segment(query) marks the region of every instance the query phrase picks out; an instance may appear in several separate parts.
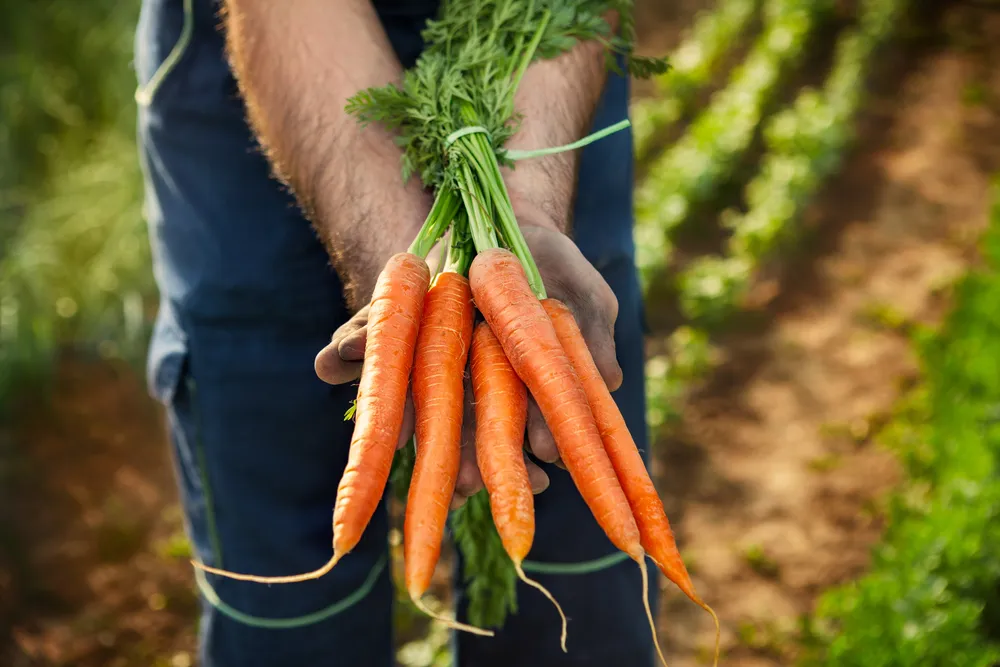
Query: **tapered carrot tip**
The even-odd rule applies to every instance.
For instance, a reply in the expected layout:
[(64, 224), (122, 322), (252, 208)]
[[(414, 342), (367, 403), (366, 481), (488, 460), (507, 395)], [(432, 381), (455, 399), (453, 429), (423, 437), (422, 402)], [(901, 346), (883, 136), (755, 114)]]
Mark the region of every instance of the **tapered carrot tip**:
[(518, 577), (526, 584), (539, 590), (555, 607), (560, 616), (562, 626), (560, 642), (562, 651), (567, 653), (567, 619), (560, 605), (551, 593), (543, 586), (538, 582), (527, 577), (524, 572), (520, 563), (516, 561), (514, 564)]
[(462, 631), (481, 636), (493, 637), (495, 633), (491, 630), (488, 630), (465, 624), (438, 614), (429, 609), (422, 601), (420, 597), (415, 595), (411, 594), (411, 600), (418, 609), (428, 616), (442, 623), (451, 629), (455, 630)]
[(636, 558), (642, 577), (642, 596), (644, 606), (649, 623), (655, 648), (659, 658), (664, 667), (668, 667), (659, 642), (657, 629), (654, 617), (649, 602), (649, 583), (648, 570), (645, 561), (645, 553), (640, 557)]
[[(715, 626), (716, 634), (713, 667), (717, 667), (719, 663), (721, 655), (721, 623), (716, 613), (710, 606), (705, 603), (695, 591), (693, 586), (685, 571), (683, 579), (679, 579), (675, 576), (668, 576), (681, 590), (687, 597), (700, 607), (711, 615)], [(670, 569), (665, 567), (653, 557), (649, 556), (661, 571), (666, 574), (670, 572)]]
[(721, 627), (719, 619), (717, 615), (711, 607), (699, 599), (696, 599), (695, 602), (711, 615), (714, 622), (716, 631), (715, 648), (715, 653), (713, 667), (718, 667), (720, 658), (721, 644)]
[(335, 552), (328, 562), (319, 568), (313, 571), (296, 575), (278, 576), (264, 576), (236, 573), (221, 569), (208, 566), (195, 560), (191, 560), (192, 565), (201, 570), (235, 580), (246, 581), (268, 584), (277, 584), (296, 583), (320, 578), (332, 570), (343, 555)]

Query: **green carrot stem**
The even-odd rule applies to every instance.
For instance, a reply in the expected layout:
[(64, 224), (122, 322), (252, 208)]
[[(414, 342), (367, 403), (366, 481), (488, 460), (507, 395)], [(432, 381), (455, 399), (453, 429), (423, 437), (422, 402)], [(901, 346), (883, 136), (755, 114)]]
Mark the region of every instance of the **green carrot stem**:
[(443, 270), (457, 273), (463, 276), (467, 274), (475, 253), (475, 249), (472, 245), (472, 240), (469, 233), (468, 218), (464, 213), (460, 213), (455, 219), (452, 228), (452, 236)]
[(485, 196), (469, 165), (462, 164), (462, 173), (461, 196), (464, 203), (470, 232), (477, 252), (500, 247), (493, 227), (490, 223), (491, 209)]
[(547, 28), (550, 17), (550, 11), (544, 10), (537, 29), (531, 41), (525, 50), (524, 55), (517, 70), (513, 80), (513, 89), (516, 91), (526, 70), (533, 60), (534, 56)]
[(463, 136), (458, 142), (463, 154), (467, 159), (467, 169), (472, 170), (468, 165), (475, 169), (475, 174), (492, 203), (493, 219), (492, 223), (507, 247), (521, 262), (532, 290), (540, 300), (547, 296), (543, 280), (518, 224), (506, 186), (493, 150), (484, 136), (480, 134)]
[(442, 188), (437, 191), (434, 203), (420, 230), (409, 247), (410, 253), (426, 258), (430, 252), (447, 230), (453, 219), (461, 207), (461, 202), (450, 189)]

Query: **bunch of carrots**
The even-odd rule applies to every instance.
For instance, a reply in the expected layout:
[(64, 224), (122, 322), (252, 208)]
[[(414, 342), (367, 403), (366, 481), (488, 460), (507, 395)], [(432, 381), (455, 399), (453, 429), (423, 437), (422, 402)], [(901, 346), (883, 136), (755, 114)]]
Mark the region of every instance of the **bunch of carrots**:
[[(348, 462), (338, 488), (333, 515), (333, 556), (321, 569), (295, 576), (263, 577), (197, 566), (223, 576), (269, 584), (299, 582), (324, 575), (357, 546), (385, 491), (402, 425), (408, 391), (414, 403), (416, 455), (406, 502), (403, 536), (406, 590), (417, 607), (437, 618), (422, 602), (438, 561), (459, 470), (466, 372), (470, 372), (475, 410), (475, 448), (496, 531), (519, 579), (551, 599), (562, 619), (561, 645), (566, 651), (567, 623), (559, 604), (542, 585), (526, 576), (522, 565), (532, 546), (535, 530), (534, 503), (523, 452), (529, 391), (539, 407), (572, 480), (610, 541), (634, 560), (642, 573), (643, 599), (658, 654), (663, 660), (648, 599), (647, 557), (690, 598), (712, 615), (717, 628), (716, 657), (718, 661), (718, 618), (697, 594), (681, 559), (664, 508), (628, 428), (596, 366), (571, 310), (549, 296), (517, 222), (499, 167), (513, 161), (500, 144), (512, 133), (513, 95), (524, 69), (540, 54), (553, 55), (590, 32), (614, 49), (621, 45), (599, 31), (602, 14), (617, 10), (629, 31), (628, 0), (453, 0), (446, 2), (441, 19), (428, 25), (424, 55), (402, 85), (361, 92), (347, 107), (364, 122), (377, 121), (398, 132), (406, 149), (405, 169), (419, 168), (426, 184), (436, 191), (433, 207), (408, 251), (391, 257), (381, 272), (371, 299), (365, 357), (353, 414), (355, 421)], [(426, 258), (439, 243), (448, 245), (444, 259), (433, 274)], [(493, 631), (440, 618), (455, 629), (487, 636)], [(631, 70), (655, 71), (655, 67), (626, 53)], [(511, 7), (527, 2), (520, 15)]]

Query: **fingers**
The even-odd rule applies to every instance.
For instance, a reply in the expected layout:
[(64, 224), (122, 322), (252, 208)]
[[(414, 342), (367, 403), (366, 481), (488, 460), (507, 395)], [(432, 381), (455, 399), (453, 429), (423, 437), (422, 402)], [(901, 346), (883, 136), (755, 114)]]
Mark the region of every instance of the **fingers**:
[(331, 343), (321, 350), (315, 358), (314, 366), (317, 376), (326, 383), (333, 385), (345, 384), (356, 380), (361, 376), (362, 362), (358, 361), (343, 361), (335, 345)]
[[(366, 347), (367, 333), (367, 322), (365, 326), (350, 332), (341, 339), (337, 348), (341, 358), (346, 361), (359, 361), (363, 360)], [(337, 341), (335, 340), (330, 344), (332, 345)]]
[(404, 408), (403, 420), (396, 448), (397, 451), (405, 446), (414, 434), (415, 422), (414, 406), (411, 393), (408, 391), (406, 402)]
[(538, 495), (548, 488), (550, 481), (548, 476), (538, 465), (531, 461), (529, 457), (525, 454), (525, 462), (528, 474), (529, 481), (531, 488), (533, 494)]
[(530, 450), (536, 458), (547, 463), (556, 463), (559, 459), (559, 453), (554, 440), (534, 399), (529, 394), (527, 420), (527, 437)]
[(588, 293), (582, 293), (574, 289), (568, 291), (566, 304), (572, 312), (590, 351), (594, 362), (610, 390), (615, 391), (620, 387), (623, 380), (623, 373), (618, 363), (614, 335), (614, 325), (618, 311), (618, 300), (601, 275), (594, 270), (595, 281), (590, 282), (590, 289)]
[[(623, 381), (623, 373), (617, 359), (616, 348), (612, 332), (602, 330), (601, 325), (594, 323), (592, 319), (588, 325), (581, 325), (581, 332), (586, 342), (596, 366), (610, 391), (615, 391), (620, 387)], [(577, 323), (588, 322), (584, 317), (577, 317)]]
[(330, 343), (317, 354), (314, 364), (315, 372), (320, 379), (329, 384), (337, 385), (355, 381), (360, 377), (367, 335), (368, 307), (359, 312), (334, 332)]
[(475, 439), (475, 412), (471, 382), (467, 374), (465, 382), (465, 393), (459, 471), (457, 477), (455, 490), (450, 509), (456, 509), (464, 504), (466, 500), (484, 487), (476, 458)]
[(550, 296), (563, 302), (572, 311), (591, 352), (596, 365), (607, 385), (613, 391), (620, 387), (623, 375), (617, 361), (614, 338), (614, 326), (618, 315), (619, 305), (615, 294), (599, 271), (588, 261), (573, 241), (563, 234), (542, 228), (530, 227), (523, 230), (529, 246), (535, 258)]

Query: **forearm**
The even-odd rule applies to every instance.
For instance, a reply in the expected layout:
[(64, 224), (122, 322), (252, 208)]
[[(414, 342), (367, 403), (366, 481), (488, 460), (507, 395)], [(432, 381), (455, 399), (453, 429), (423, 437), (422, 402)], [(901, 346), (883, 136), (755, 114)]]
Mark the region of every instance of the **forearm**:
[[(522, 115), (521, 127), (508, 143), (508, 148), (531, 149), (559, 146), (575, 141), (588, 133), (607, 77), (604, 46), (595, 42), (585, 42), (556, 59), (538, 61), (526, 70), (515, 99), (516, 111)], [(580, 151), (570, 151), (518, 162), (514, 169), (506, 173), (506, 180), (515, 211), (522, 222), (555, 227), (563, 232), (569, 232)]]
[(321, 236), (345, 285), (349, 302), (355, 308), (367, 301), (379, 271), (392, 253), (407, 249), (431, 205), (417, 178), (404, 187), (400, 170), (400, 153), (389, 133), (375, 125), (364, 128), (343, 109), (348, 98), (363, 89), (401, 80), (402, 70), (369, 0), (298, 0), (291, 4), (268, 0), (227, 0), (227, 44), (231, 63), (248, 109), (249, 119), (278, 176), (289, 185)]

